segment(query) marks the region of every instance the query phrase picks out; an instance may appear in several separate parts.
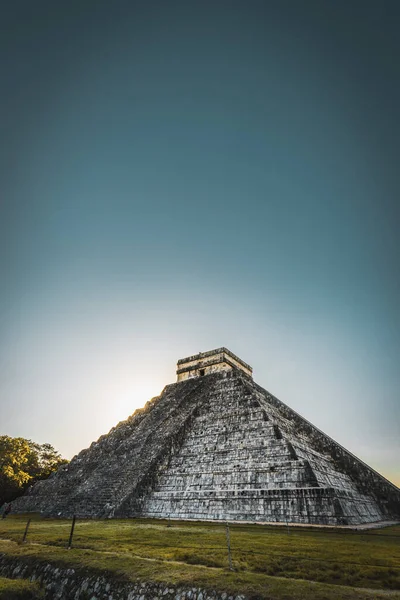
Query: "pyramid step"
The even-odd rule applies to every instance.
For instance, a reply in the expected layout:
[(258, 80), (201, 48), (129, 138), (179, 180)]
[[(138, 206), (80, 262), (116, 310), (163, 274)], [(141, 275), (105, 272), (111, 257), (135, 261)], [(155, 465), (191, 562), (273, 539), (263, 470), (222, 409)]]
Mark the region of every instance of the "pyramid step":
[(327, 524), (355, 524), (383, 520), (400, 519), (400, 490), (371, 469), (254, 382), (251, 377), (251, 368), (224, 348), (192, 357), (179, 364), (180, 382), (166, 386), (161, 395), (83, 451), (53, 477), (34, 486), (30, 494), (16, 500), (14, 510), (41, 510), (47, 514), (70, 515), (73, 510), (84, 516), (148, 516), (201, 519), (224, 519), (277, 522), (287, 520), (298, 523)]

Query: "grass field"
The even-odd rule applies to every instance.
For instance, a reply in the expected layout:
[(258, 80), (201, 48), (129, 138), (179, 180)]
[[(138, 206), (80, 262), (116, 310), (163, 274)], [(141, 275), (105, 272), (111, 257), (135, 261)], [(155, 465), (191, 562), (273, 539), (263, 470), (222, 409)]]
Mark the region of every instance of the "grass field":
[[(347, 599), (392, 597), (400, 600), (400, 525), (378, 530), (361, 531), (303, 528), (290, 528), (290, 532), (284, 527), (245, 525), (230, 525), (230, 535), (234, 572), (229, 572), (225, 525), (211, 523), (144, 520), (84, 520), (76, 522), (72, 551), (66, 549), (72, 521), (48, 519), (33, 515), (26, 544), (19, 545), (0, 540), (0, 552), (71, 565), (107, 571), (118, 577), (160, 581), (177, 585), (197, 585), (210, 588), (244, 593), (262, 598), (343, 598)], [(21, 542), (28, 516), (16, 515), (0, 521), (0, 539)], [(351, 588), (364, 588), (372, 591), (357, 591)]]
[(23, 580), (12, 580), (0, 577), (0, 600), (38, 600), (43, 597), (37, 585)]

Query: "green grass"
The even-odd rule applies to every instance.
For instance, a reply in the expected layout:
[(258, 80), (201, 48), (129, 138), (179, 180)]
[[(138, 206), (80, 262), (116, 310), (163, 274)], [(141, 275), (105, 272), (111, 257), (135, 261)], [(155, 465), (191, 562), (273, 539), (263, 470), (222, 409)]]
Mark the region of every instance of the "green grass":
[[(351, 599), (388, 597), (377, 590), (393, 590), (389, 597), (400, 599), (400, 576), (400, 526), (392, 527), (381, 530), (361, 531), (303, 528), (291, 528), (289, 536), (285, 527), (272, 527), (234, 524), (230, 526), (230, 531), (234, 572), (229, 572), (227, 555), (225, 527), (220, 524), (193, 522), (171, 522), (151, 520), (77, 520), (75, 528), (72, 551), (66, 548), (72, 521), (39, 518), (36, 514), (32, 519), (26, 545), (18, 545), (0, 541), (0, 552), (23, 556), (25, 560), (40, 560), (99, 571), (107, 571), (116, 577), (150, 580), (176, 585), (196, 585), (209, 588), (244, 593), (262, 598), (347, 598)], [(21, 542), (27, 516), (15, 515), (0, 522), (0, 538)], [(371, 593), (355, 591), (354, 587), (372, 589)]]
[(0, 578), (0, 600), (36, 600), (42, 598), (43, 596), (36, 584), (23, 580), (13, 580), (1, 577)]

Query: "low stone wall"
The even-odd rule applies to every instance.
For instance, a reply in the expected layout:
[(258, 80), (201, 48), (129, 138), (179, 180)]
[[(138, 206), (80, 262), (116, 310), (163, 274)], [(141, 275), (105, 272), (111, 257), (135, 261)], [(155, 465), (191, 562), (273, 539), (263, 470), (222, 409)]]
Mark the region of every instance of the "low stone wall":
[(72, 568), (61, 568), (48, 563), (38, 563), (26, 562), (18, 558), (0, 554), (0, 576), (16, 579), (23, 578), (38, 582), (45, 589), (45, 600), (246, 600), (245, 596), (240, 595), (232, 596), (224, 593), (196, 588), (188, 588), (169, 586), (162, 584), (142, 581), (130, 582), (109, 579), (103, 575), (87, 572), (81, 573)]

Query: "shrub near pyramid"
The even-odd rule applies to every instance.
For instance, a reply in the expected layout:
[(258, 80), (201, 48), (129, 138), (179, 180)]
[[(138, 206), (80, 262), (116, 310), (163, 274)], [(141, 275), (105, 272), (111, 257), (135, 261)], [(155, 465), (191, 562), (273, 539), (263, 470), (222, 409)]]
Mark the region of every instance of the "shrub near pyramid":
[(47, 480), (38, 483), (13, 505), (15, 511), (39, 511), (50, 516), (109, 517), (145, 517), (341, 525), (352, 525), (400, 519), (400, 490), (253, 381), (251, 367), (224, 347), (178, 361), (177, 383), (166, 386), (161, 394), (79, 454)]

